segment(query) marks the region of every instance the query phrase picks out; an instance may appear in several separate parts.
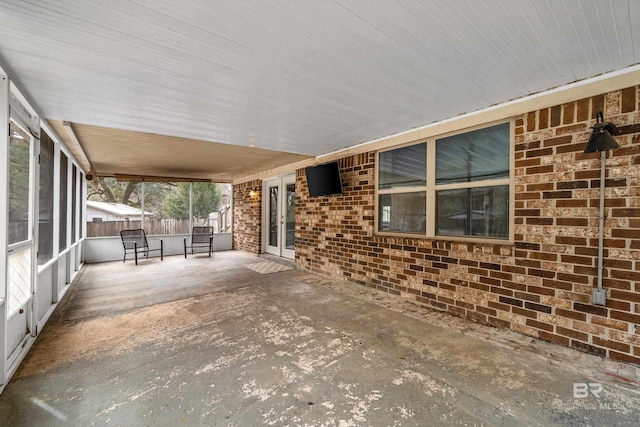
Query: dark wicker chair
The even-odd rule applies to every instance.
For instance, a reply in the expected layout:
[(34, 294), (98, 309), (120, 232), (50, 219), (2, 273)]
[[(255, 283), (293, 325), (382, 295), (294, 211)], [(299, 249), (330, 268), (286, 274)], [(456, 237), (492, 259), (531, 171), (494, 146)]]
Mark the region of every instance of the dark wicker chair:
[(192, 230), (191, 238), (190, 239), (192, 244), (188, 245), (188, 237), (184, 237), (184, 255), (187, 259), (187, 250), (191, 248), (191, 253), (194, 254), (194, 249), (204, 248), (208, 248), (208, 255), (210, 258), (213, 250), (213, 227), (209, 226), (195, 226)]
[(159, 251), (161, 260), (163, 260), (163, 241), (159, 238), (160, 248), (150, 250), (144, 229), (127, 229), (120, 232), (124, 250), (123, 263), (125, 262), (127, 255), (133, 253), (136, 266), (138, 263), (138, 253), (144, 254), (145, 258), (148, 258), (149, 252)]

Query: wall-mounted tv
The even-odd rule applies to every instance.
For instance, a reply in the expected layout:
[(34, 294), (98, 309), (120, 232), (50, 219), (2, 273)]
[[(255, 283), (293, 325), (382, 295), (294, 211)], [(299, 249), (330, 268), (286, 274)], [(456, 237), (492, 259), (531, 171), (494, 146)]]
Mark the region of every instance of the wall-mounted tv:
[(342, 193), (342, 185), (338, 162), (331, 162), (324, 164), (306, 168), (307, 183), (310, 196), (322, 196), (333, 195)]

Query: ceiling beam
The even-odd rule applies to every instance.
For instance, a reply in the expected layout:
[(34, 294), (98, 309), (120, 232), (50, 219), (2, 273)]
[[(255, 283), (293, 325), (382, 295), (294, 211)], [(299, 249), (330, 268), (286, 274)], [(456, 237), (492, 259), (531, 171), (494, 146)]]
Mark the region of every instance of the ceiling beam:
[(210, 179), (188, 178), (168, 177), (156, 176), (134, 175), (126, 175), (116, 174), (115, 177), (118, 181), (135, 182), (214, 182)]
[(85, 152), (72, 127), (72, 123), (68, 121), (64, 121), (63, 125), (70, 139), (75, 146), (75, 148), (77, 151), (78, 161), (90, 181), (91, 180), (90, 175), (93, 171), (93, 168)]

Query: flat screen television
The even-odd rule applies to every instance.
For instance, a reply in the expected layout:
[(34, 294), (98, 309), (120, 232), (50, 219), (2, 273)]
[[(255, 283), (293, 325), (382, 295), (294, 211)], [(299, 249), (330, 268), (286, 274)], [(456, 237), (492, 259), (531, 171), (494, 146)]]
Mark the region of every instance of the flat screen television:
[(324, 164), (306, 168), (307, 183), (310, 197), (333, 195), (342, 193), (342, 184), (338, 162), (331, 162)]

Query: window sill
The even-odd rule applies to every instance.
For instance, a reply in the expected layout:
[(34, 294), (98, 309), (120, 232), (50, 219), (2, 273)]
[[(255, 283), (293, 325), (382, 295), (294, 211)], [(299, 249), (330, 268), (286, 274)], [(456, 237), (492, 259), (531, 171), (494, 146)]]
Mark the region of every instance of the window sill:
[(513, 240), (505, 239), (477, 238), (466, 236), (431, 236), (410, 234), (375, 232), (372, 237), (374, 242), (415, 246), (414, 245), (423, 246), (426, 242), (431, 242), (431, 246), (435, 248), (449, 248), (453, 245), (469, 245), (486, 247), (505, 248), (510, 249), (514, 248), (515, 244)]

